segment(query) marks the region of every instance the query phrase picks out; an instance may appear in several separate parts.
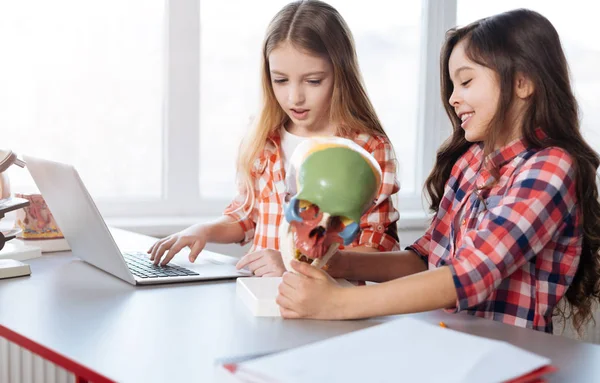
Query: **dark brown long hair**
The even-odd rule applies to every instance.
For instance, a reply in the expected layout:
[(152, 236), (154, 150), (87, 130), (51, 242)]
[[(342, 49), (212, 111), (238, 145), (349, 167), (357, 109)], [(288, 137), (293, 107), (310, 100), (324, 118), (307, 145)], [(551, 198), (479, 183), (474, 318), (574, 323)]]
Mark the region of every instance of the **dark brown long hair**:
[[(448, 101), (453, 91), (453, 86), (449, 73), (449, 58), (455, 46), (464, 39), (466, 55), (469, 59), (494, 71), (499, 79), (500, 95), (497, 111), (488, 128), (484, 145), (484, 153), (489, 153), (495, 146), (496, 141), (512, 127), (505, 119), (512, 104), (516, 74), (522, 74), (532, 82), (534, 89), (523, 115), (521, 130), (527, 146), (533, 148), (560, 147), (567, 151), (575, 163), (577, 200), (582, 218), (583, 240), (580, 262), (573, 281), (565, 294), (574, 326), (579, 332), (584, 323), (592, 318), (592, 305), (600, 299), (600, 258), (598, 252), (600, 245), (600, 207), (596, 182), (596, 171), (600, 163), (599, 155), (584, 141), (580, 131), (578, 106), (571, 87), (568, 66), (557, 31), (547, 19), (534, 11), (519, 9), (482, 19), (464, 27), (449, 30), (441, 54), (441, 98), (453, 126), (453, 134), (438, 151), (435, 165), (426, 182), (426, 188), (431, 202), (430, 209), (438, 211), (444, 188), (455, 162), (472, 144), (466, 140), (457, 115)], [(542, 140), (534, 132), (539, 126), (548, 137)], [(562, 317), (566, 318), (565, 312), (559, 310)]]

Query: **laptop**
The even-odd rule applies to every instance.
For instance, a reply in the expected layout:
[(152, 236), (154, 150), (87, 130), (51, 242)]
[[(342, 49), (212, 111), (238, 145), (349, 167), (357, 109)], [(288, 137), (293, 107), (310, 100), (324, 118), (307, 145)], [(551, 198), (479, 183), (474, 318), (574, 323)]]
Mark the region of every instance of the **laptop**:
[(75, 168), (71, 165), (46, 160), (29, 156), (23, 156), (29, 171), (71, 248), (73, 254), (90, 264), (133, 285), (144, 285), (209, 280), (228, 279), (251, 275), (249, 271), (235, 269), (236, 258), (204, 250), (194, 263), (183, 267), (172, 262), (165, 266), (154, 266), (144, 248), (137, 251), (124, 251), (120, 249)]

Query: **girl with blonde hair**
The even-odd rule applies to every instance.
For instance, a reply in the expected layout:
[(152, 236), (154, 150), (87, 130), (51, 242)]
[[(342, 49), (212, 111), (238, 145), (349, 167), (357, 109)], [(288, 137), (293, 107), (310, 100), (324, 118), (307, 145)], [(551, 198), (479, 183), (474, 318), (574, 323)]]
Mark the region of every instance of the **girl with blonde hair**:
[(193, 262), (208, 242), (252, 244), (250, 251), (238, 263), (238, 268), (246, 267), (257, 276), (281, 276), (285, 270), (279, 250), (279, 226), (284, 218), (283, 205), (290, 193), (286, 185), (286, 174), (292, 152), (302, 141), (315, 136), (337, 136), (351, 139), (372, 154), (382, 168), (383, 180), (375, 205), (361, 217), (360, 233), (350, 247), (364, 252), (396, 250), (399, 246), (396, 225), (399, 215), (390, 197), (399, 190), (396, 174), (396, 162), (393, 149), (368, 97), (362, 82), (352, 35), (341, 15), (332, 7), (324, 2), (311, 0), (291, 2), (278, 12), (269, 25), (263, 45), (262, 64), (262, 85), (263, 101), (261, 113), (243, 141), (240, 149), (237, 166), (240, 193), (227, 208), (220, 219), (210, 224), (198, 224), (156, 242), (149, 251), (155, 264), (166, 264), (185, 246), (191, 247), (189, 258)]

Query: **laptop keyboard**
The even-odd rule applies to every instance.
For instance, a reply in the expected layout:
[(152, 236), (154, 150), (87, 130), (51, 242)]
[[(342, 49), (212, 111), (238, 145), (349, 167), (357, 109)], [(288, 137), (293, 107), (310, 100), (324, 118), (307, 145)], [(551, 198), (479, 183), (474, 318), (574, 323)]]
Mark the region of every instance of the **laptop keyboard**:
[(165, 266), (160, 266), (154, 265), (152, 261), (149, 259), (147, 254), (140, 252), (128, 252), (123, 254), (125, 261), (133, 275), (143, 278), (160, 278), (167, 277), (190, 276), (200, 275), (198, 273), (174, 264), (169, 264)]

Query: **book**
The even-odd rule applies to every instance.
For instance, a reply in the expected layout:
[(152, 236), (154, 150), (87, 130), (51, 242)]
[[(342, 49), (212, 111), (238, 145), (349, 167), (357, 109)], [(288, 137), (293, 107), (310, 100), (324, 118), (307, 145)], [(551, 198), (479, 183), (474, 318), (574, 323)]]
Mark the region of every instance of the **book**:
[(476, 383), (497, 382), (530, 383), (543, 381), (543, 377), (555, 371), (549, 359), (504, 342), (463, 333), (408, 317), (404, 317), (375, 326), (308, 345), (239, 362), (217, 364), (216, 376), (223, 382), (288, 382), (292, 383), (309, 382), (396, 382), (400, 381), (417, 382), (455, 382)]
[(30, 266), (19, 261), (11, 259), (0, 259), (0, 279), (10, 278), (29, 275), (31, 274)]
[(236, 374), (235, 369), (237, 365), (243, 362), (255, 359), (282, 351), (284, 350), (276, 350), (272, 351), (248, 354), (244, 354), (233, 356), (223, 357), (215, 359), (215, 367), (216, 367), (214, 379), (216, 382), (223, 383), (237, 383), (245, 381), (240, 377), (242, 376)]
[(15, 242), (24, 245), (36, 247), (40, 249), (42, 253), (47, 253), (65, 251), (70, 251), (70, 246), (65, 238), (47, 239), (19, 239), (21, 238), (12, 240)]
[(39, 247), (32, 246), (19, 243), (17, 239), (13, 239), (5, 244), (3, 249), (0, 252), (0, 259), (11, 259), (21, 261), (41, 257), (42, 253)]

